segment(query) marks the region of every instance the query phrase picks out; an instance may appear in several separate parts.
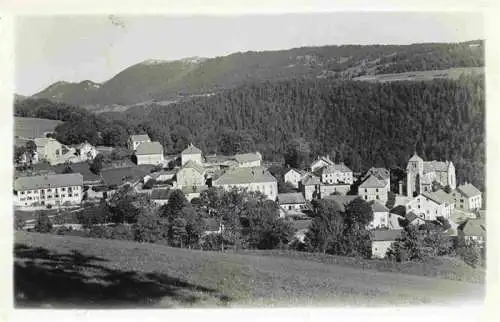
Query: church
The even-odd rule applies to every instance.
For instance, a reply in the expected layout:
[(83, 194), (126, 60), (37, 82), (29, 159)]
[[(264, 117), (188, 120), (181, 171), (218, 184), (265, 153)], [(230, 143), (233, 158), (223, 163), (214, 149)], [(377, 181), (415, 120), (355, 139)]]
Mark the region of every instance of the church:
[(456, 188), (456, 182), (455, 167), (451, 161), (424, 161), (416, 153), (408, 160), (407, 171), (407, 196), (412, 197), (416, 194), (432, 191), (433, 182), (437, 182), (443, 187), (449, 186), (452, 191)]

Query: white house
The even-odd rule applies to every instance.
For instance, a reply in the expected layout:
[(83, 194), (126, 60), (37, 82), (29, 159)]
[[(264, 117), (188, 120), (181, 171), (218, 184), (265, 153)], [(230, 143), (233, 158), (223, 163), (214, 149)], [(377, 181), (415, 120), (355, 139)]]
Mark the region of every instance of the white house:
[(333, 165), (334, 163), (330, 158), (329, 156), (325, 156), (321, 157), (318, 156), (317, 160), (313, 161), (310, 167), (311, 168), (311, 172), (316, 172), (329, 165)]
[(480, 245), (484, 244), (486, 240), (486, 227), (484, 218), (479, 219), (468, 219), (457, 228), (460, 230), (463, 235), (465, 242), (468, 244), (475, 242)]
[(177, 171), (176, 178), (178, 188), (187, 187), (197, 187), (205, 185), (205, 169), (199, 164), (191, 160), (189, 160), (181, 169)]
[(368, 177), (372, 175), (376, 177), (377, 179), (386, 181), (389, 185), (390, 187), (390, 172), (388, 169), (384, 168), (381, 168), (373, 167), (369, 169), (362, 179), (362, 181), (365, 181)]
[(224, 172), (217, 178), (213, 180), (212, 185), (215, 187), (222, 187), (227, 190), (234, 188), (245, 189), (249, 191), (258, 191), (266, 195), (268, 199), (275, 201), (278, 193), (277, 182), (276, 178), (270, 174), (268, 170), (262, 167), (257, 167), (253, 168), (248, 167), (229, 169)]
[(298, 189), (299, 187), (299, 183), (307, 174), (307, 172), (303, 170), (297, 169), (292, 168), (285, 173), (284, 177), (284, 181), (289, 183), (293, 186)]
[(146, 134), (141, 134), (139, 135), (131, 135), (127, 143), (129, 150), (135, 151), (140, 144), (145, 143), (151, 142), (151, 141), (150, 137)]
[(35, 138), (34, 141), (35, 142), (37, 155), (39, 160), (45, 160), (52, 164), (56, 164), (59, 160), (63, 153), (63, 145), (55, 139), (51, 138)]
[(437, 216), (441, 216), (448, 219), (451, 215), (451, 205), (447, 202), (438, 197), (430, 192), (425, 192), (412, 199), (409, 203), (406, 204), (406, 213), (412, 212), (420, 218), (424, 220), (435, 220)]
[(202, 151), (196, 147), (195, 147), (191, 142), (186, 149), (181, 152), (181, 166), (184, 166), (188, 161), (192, 161), (198, 164), (203, 164), (202, 157)]
[(372, 258), (385, 258), (388, 250), (391, 246), (401, 235), (403, 231), (402, 229), (396, 229), (394, 230), (374, 230), (370, 233), (372, 233)]
[(278, 204), (281, 208), (287, 212), (291, 211), (294, 212), (301, 212), (301, 211), (306, 209), (306, 201), (303, 196), (302, 193), (282, 193), (278, 194), (277, 199)]
[(348, 168), (345, 164), (341, 163), (342, 164), (334, 164), (323, 166), (321, 175), (322, 183), (329, 184), (349, 184), (349, 185), (353, 184), (353, 174), (352, 170)]
[(389, 228), (389, 211), (384, 205), (377, 201), (376, 201), (369, 202), (373, 212), (373, 220), (369, 223), (368, 227), (369, 229), (384, 228)]
[(54, 174), (38, 176), (18, 177), (14, 183), (14, 205), (21, 207), (29, 207), (51, 205), (79, 204), (82, 198), (83, 176), (79, 173), (70, 173), (68, 174)]
[(459, 209), (472, 211), (481, 209), (482, 205), (482, 195), (480, 191), (470, 183), (466, 183), (466, 184), (458, 186), (454, 192), (453, 190), (451, 194), (454, 199), (456, 207)]
[(234, 159), (237, 163), (239, 168), (240, 167), (260, 167), (262, 164), (262, 156), (259, 151), (254, 153), (248, 153), (238, 154), (234, 155)]
[(325, 184), (321, 183), (319, 187), (319, 192), (320, 192), (319, 196), (322, 200), (325, 196), (327, 196), (335, 194), (345, 195), (349, 192), (351, 188), (350, 184)]
[(145, 142), (137, 146), (135, 153), (137, 160), (137, 165), (147, 164), (152, 165), (164, 165), (164, 153), (162, 145), (158, 142)]
[(307, 201), (311, 201), (312, 199), (319, 198), (320, 194), (320, 187), (321, 185), (320, 178), (316, 176), (313, 174), (307, 174), (299, 183), (299, 188), (302, 193)]
[(361, 184), (358, 188), (358, 195), (366, 201), (370, 201), (374, 200), (386, 205), (388, 198), (388, 193), (390, 189), (389, 182), (385, 180), (377, 178), (375, 175), (369, 175), (367, 179), (363, 182)]

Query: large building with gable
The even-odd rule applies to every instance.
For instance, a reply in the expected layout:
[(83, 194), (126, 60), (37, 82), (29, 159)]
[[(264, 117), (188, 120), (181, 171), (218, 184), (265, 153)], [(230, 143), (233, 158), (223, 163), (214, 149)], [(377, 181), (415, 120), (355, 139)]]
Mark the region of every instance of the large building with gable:
[(449, 186), (452, 191), (456, 188), (456, 182), (455, 167), (451, 161), (425, 161), (415, 153), (410, 159), (407, 166), (407, 196), (413, 196), (425, 192), (431, 192), (432, 188), (433, 182), (438, 182), (442, 187)]

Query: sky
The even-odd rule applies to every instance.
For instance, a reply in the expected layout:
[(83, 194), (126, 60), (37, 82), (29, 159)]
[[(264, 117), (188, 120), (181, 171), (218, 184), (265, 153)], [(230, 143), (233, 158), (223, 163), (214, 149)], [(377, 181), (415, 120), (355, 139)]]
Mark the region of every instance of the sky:
[(288, 49), (293, 47), (351, 44), (404, 44), (426, 42), (453, 42), (477, 39), (484, 39), (484, 28), (481, 14), (466, 12), (445, 13), (375, 12), (338, 12), (334, 13), (318, 13), (274, 15), (214, 16), (104, 16), (17, 16), (15, 32), (15, 92), (22, 95), (31, 95), (58, 81), (79, 82), (85, 80), (104, 82), (127, 67), (148, 59), (174, 60), (192, 56), (207, 57), (223, 56), (235, 52)]

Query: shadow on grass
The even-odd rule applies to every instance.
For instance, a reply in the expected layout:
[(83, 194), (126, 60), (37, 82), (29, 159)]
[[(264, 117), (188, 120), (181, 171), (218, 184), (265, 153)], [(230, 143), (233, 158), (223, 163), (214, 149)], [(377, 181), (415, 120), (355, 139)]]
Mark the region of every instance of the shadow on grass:
[(212, 306), (225, 306), (231, 299), (215, 290), (192, 284), (164, 274), (154, 273), (139, 273), (132, 271), (124, 271), (106, 267), (106, 259), (90, 256), (86, 256), (76, 250), (68, 254), (59, 254), (40, 247), (34, 248), (16, 243), (14, 251), (14, 294), (16, 307), (21, 308), (41, 307), (45, 306), (61, 308), (100, 308), (107, 307), (124, 308), (142, 306), (159, 306), (166, 307), (177, 306), (184, 307), (195, 306), (203, 301)]

